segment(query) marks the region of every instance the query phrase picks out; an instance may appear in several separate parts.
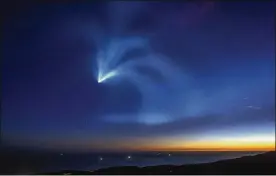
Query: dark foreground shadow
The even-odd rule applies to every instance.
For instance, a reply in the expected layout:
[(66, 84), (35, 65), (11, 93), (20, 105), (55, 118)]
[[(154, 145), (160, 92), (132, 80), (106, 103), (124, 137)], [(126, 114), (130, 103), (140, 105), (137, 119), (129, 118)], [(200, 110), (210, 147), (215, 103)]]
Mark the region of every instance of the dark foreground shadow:
[(192, 175), (206, 175), (210, 174), (233, 175), (243, 174), (258, 175), (267, 174), (272, 175), (276, 175), (276, 153), (274, 150), (273, 152), (269, 152), (252, 156), (246, 156), (239, 158), (219, 161), (210, 163), (202, 164), (183, 165), (179, 166), (169, 165), (151, 166), (145, 167), (127, 166), (123, 167), (115, 167), (103, 169), (92, 171), (64, 171), (53, 173), (43, 173), (40, 175), (58, 175), (62, 174), (79, 175), (122, 175), (126, 174), (133, 175), (133, 174), (138, 175), (152, 175), (156, 174), (161, 175), (168, 175), (170, 174), (175, 175), (179, 174), (183, 175), (187, 174)]

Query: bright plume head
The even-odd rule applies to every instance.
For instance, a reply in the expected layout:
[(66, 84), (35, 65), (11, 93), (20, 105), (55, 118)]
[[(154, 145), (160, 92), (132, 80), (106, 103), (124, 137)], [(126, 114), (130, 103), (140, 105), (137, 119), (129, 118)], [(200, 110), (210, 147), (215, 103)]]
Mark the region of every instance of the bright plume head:
[(99, 82), (97, 83), (101, 83), (117, 75), (118, 74), (116, 70), (112, 70), (114, 71), (106, 72), (108, 73), (103, 74), (100, 72), (99, 72), (97, 81)]
[(106, 47), (100, 48), (100, 49), (97, 55), (97, 65), (98, 69), (96, 78), (98, 83), (102, 83), (107, 81), (119, 75), (119, 73), (125, 73), (128, 68), (125, 67), (127, 67), (124, 60), (126, 54), (130, 52), (135, 49), (141, 49), (146, 48), (148, 47), (147, 42), (145, 39), (138, 37), (132, 37), (134, 38), (120, 39), (114, 39), (110, 41)]

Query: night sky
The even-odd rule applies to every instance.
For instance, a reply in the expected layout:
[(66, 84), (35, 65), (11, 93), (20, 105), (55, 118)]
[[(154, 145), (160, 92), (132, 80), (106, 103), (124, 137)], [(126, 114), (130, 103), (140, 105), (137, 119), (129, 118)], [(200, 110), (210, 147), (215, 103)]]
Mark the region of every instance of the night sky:
[[(275, 58), (275, 3), (267, 1), (259, 2), (236, 2), (163, 3), (159, 2), (78, 3), (42, 3), (38, 4), (22, 3), (16, 8), (12, 6), (7, 11), (3, 25), (2, 96), (2, 139), (4, 144), (20, 147), (27, 147), (60, 150), (87, 151), (106, 150), (270, 150), (275, 147), (275, 80), (274, 76)], [(140, 63), (147, 65), (152, 64), (152, 68), (166, 74), (166, 78), (160, 79), (152, 70), (147, 72), (146, 76), (140, 76), (147, 70), (135, 70), (127, 64), (123, 67), (114, 67), (119, 74), (102, 83), (98, 83), (97, 76), (99, 72), (97, 61), (106, 62), (105, 58), (98, 58), (98, 48), (105, 48), (103, 53), (108, 56), (108, 47), (111, 41), (116, 47), (121, 41), (123, 47), (129, 47), (129, 43), (123, 41), (132, 38), (145, 39), (150, 47), (150, 52), (140, 48), (129, 53), (118, 64), (132, 63), (136, 55), (143, 59)], [(147, 51), (155, 58), (152, 62), (145, 56)], [(164, 64), (158, 62), (160, 58), (165, 58)]]

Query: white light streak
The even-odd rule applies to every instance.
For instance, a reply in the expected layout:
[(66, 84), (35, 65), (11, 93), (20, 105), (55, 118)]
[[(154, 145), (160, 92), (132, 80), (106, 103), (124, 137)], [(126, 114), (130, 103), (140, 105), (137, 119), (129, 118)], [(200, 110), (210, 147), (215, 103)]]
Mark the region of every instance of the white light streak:
[(101, 83), (117, 75), (118, 74), (116, 70), (112, 70), (114, 71), (108, 72), (108, 73), (103, 75), (100, 73), (99, 72), (98, 79), (98, 83)]

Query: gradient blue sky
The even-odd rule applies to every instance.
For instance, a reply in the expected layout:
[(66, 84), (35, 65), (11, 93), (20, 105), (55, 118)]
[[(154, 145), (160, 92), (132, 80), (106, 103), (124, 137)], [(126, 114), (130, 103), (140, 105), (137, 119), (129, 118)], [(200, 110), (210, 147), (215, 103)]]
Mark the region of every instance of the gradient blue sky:
[[(22, 3), (20, 9), (8, 9), (4, 24), (3, 39), (4, 55), (2, 63), (2, 137), (5, 144), (17, 146), (40, 147), (57, 149), (92, 150), (103, 149), (132, 148), (137, 146), (154, 148), (154, 143), (165, 147), (180, 140), (179, 145), (185, 147), (183, 143), (198, 140), (203, 136), (207, 139), (222, 139), (234, 136), (263, 136), (275, 141), (275, 76), (275, 32), (275, 3), (271, 1), (241, 2), (176, 3), (146, 2), (110, 4), (106, 3), (75, 4), (54, 3), (42, 4)], [(153, 100), (145, 106), (144, 117), (153, 124), (137, 120), (137, 114), (142, 106), (141, 93), (132, 83), (122, 80), (117, 85), (99, 84), (95, 78), (96, 50), (94, 41), (95, 37), (102, 46), (112, 37), (125, 38), (129, 36), (143, 37), (148, 39), (154, 51), (167, 57), (172, 64), (172, 68), (178, 68), (182, 72), (170, 72), (177, 81), (172, 82), (174, 91), (156, 87), (157, 91), (148, 91), (147, 84), (143, 86)], [(155, 104), (163, 108), (168, 107), (184, 110), (180, 116), (178, 112), (163, 123), (153, 123), (160, 121), (162, 111), (154, 110), (154, 116), (151, 112)], [(184, 80), (182, 76), (188, 76), (190, 81)], [(118, 116), (125, 116), (122, 121)], [(181, 97), (184, 91), (183, 99), (175, 99)]]

